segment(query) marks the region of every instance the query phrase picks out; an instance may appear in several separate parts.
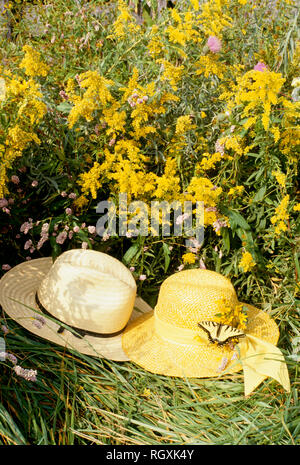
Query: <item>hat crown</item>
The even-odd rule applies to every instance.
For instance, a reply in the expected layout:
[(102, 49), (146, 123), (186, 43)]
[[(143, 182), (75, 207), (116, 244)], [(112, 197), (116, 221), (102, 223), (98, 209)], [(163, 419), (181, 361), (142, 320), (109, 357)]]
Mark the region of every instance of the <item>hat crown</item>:
[(226, 302), (226, 306), (233, 307), (239, 303), (233, 286), (227, 278), (213, 271), (196, 269), (192, 269), (179, 272), (166, 279), (161, 286), (156, 307), (156, 312), (160, 319), (179, 327), (191, 329), (197, 328), (197, 323), (203, 321), (218, 321), (216, 316), (224, 306), (224, 302)]
[(74, 249), (66, 252), (59, 256), (54, 263), (38, 289), (38, 296), (41, 303), (50, 314), (68, 325), (89, 331), (107, 334), (117, 332), (124, 328), (129, 319), (133, 309), (136, 293), (136, 283), (130, 271), (118, 260), (106, 254), (91, 250)]

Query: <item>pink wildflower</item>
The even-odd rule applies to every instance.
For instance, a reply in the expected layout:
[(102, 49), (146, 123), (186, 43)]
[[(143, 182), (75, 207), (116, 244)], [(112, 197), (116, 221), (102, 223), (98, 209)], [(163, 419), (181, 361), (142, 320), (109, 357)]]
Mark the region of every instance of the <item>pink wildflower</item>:
[(11, 266), (8, 264), (3, 264), (2, 266), (2, 270), (5, 271), (7, 271), (11, 269)]
[(135, 270), (135, 267), (133, 266), (132, 266), (128, 269), (132, 272), (136, 271)]
[(220, 366), (218, 367), (218, 371), (223, 371), (226, 367), (228, 363), (228, 361), (227, 357), (223, 356)]
[(37, 180), (33, 180), (31, 184), (32, 187), (37, 187), (38, 183), (38, 181)]
[(76, 199), (77, 196), (76, 193), (72, 192), (73, 193), (70, 193), (68, 197), (71, 199)]
[(262, 72), (267, 70), (267, 66), (262, 62), (258, 62), (254, 67), (254, 70), (259, 71), (261, 71)]
[(73, 229), (74, 232), (77, 233), (78, 233), (80, 229), (79, 226), (75, 226)]
[(20, 232), (24, 232), (22, 233), (26, 234), (28, 233), (31, 228), (32, 230), (33, 225), (32, 222), (28, 221), (30, 222), (25, 222), (21, 225), (20, 230)]
[(147, 278), (147, 276), (143, 274), (139, 276), (139, 280), (142, 281), (146, 280)]
[(63, 197), (66, 197), (67, 195), (68, 194), (64, 191), (62, 191), (60, 195)]
[(0, 199), (0, 208), (6, 207), (8, 206), (8, 202), (5, 198), (1, 198), (3, 199)]
[(91, 234), (95, 234), (96, 232), (96, 227), (91, 225), (92, 226), (88, 226), (88, 232)]
[(46, 322), (46, 321), (43, 316), (39, 315), (35, 315), (34, 319), (32, 323), (39, 329), (41, 329), (41, 328)]
[(30, 239), (26, 241), (24, 246), (24, 250), (28, 250), (32, 245), (32, 240)]
[(66, 208), (65, 212), (66, 212), (67, 215), (71, 215), (72, 213), (72, 209), (70, 208)]
[(44, 223), (41, 230), (41, 234), (44, 235), (48, 232), (49, 228), (49, 223)]
[(63, 244), (65, 241), (68, 235), (66, 231), (64, 231), (59, 234), (58, 235), (56, 238), (56, 243), (61, 244)]
[(20, 366), (19, 365), (15, 365), (14, 368), (15, 373), (19, 376), (23, 378), (28, 381), (32, 381), (32, 382), (36, 381), (37, 370), (28, 369), (24, 369)]
[(84, 243), (83, 241), (81, 245), (82, 249), (84, 249), (84, 250), (88, 248), (88, 243), (84, 241)]
[(199, 268), (202, 269), (206, 269), (206, 267), (203, 259), (200, 259), (199, 264)]
[(64, 90), (61, 90), (59, 93), (60, 97), (61, 97), (66, 100), (68, 100), (68, 96)]
[(216, 37), (215, 36), (211, 36), (208, 38), (207, 45), (212, 53), (216, 53), (220, 51), (222, 47), (221, 41)]
[(19, 185), (20, 180), (18, 176), (16, 175), (12, 175), (11, 180), (13, 183), (17, 185), (18, 183)]
[(9, 330), (7, 326), (6, 325), (2, 325), (1, 328), (2, 332), (3, 330), (4, 335), (8, 334), (9, 332)]

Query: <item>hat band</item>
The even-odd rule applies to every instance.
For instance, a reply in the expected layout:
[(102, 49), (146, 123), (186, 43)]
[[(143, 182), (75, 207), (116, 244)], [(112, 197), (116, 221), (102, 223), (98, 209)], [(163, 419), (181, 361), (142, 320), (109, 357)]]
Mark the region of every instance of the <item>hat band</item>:
[(155, 308), (154, 312), (154, 316), (155, 332), (164, 340), (171, 343), (192, 345), (207, 344), (208, 342), (207, 336), (202, 334), (200, 331), (186, 328), (179, 327), (169, 323), (159, 318), (159, 317)]
[(126, 323), (125, 327), (118, 331), (113, 333), (99, 333), (82, 329), (74, 326), (68, 325), (62, 321), (52, 315), (41, 303), (36, 292), (35, 295), (35, 299), (36, 303), (41, 311), (46, 315), (52, 318), (55, 318), (56, 321), (67, 326), (60, 326), (58, 330), (57, 331), (58, 334), (60, 334), (66, 329), (71, 329), (75, 331), (71, 333), (78, 338), (82, 339), (86, 336), (89, 336), (101, 338), (109, 338), (117, 336), (121, 334), (124, 330), (127, 324)]

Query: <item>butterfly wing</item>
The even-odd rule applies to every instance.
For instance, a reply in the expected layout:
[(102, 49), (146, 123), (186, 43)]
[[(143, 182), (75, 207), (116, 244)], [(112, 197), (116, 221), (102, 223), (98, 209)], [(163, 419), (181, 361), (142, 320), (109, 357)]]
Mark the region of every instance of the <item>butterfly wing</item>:
[(220, 346), (224, 345), (234, 339), (238, 339), (243, 337), (246, 335), (242, 331), (229, 325), (225, 325), (211, 321), (198, 322), (198, 326), (204, 330), (208, 335), (209, 342), (216, 343)]

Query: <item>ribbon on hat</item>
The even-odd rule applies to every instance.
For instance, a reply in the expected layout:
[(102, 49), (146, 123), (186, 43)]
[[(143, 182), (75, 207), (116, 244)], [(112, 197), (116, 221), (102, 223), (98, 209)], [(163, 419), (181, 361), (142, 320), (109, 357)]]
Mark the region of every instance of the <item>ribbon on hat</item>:
[(244, 392), (246, 397), (248, 395), (268, 377), (272, 377), (282, 385), (287, 392), (290, 392), (290, 382), (287, 367), (282, 353), (278, 347), (253, 335), (246, 334), (246, 336), (238, 345), (240, 353), (240, 360), (242, 364), (244, 375)]
[[(246, 334), (237, 345), (239, 354), (240, 355), (238, 360), (242, 365), (244, 376), (244, 392), (246, 396), (255, 390), (268, 376), (273, 378), (281, 384), (287, 392), (290, 392), (290, 382), (287, 367), (282, 353), (278, 347), (253, 335)], [(157, 311), (154, 311), (155, 325), (155, 331), (164, 340), (172, 343), (194, 345), (196, 351), (199, 344), (208, 344), (207, 336), (196, 330), (179, 327), (159, 318)]]

